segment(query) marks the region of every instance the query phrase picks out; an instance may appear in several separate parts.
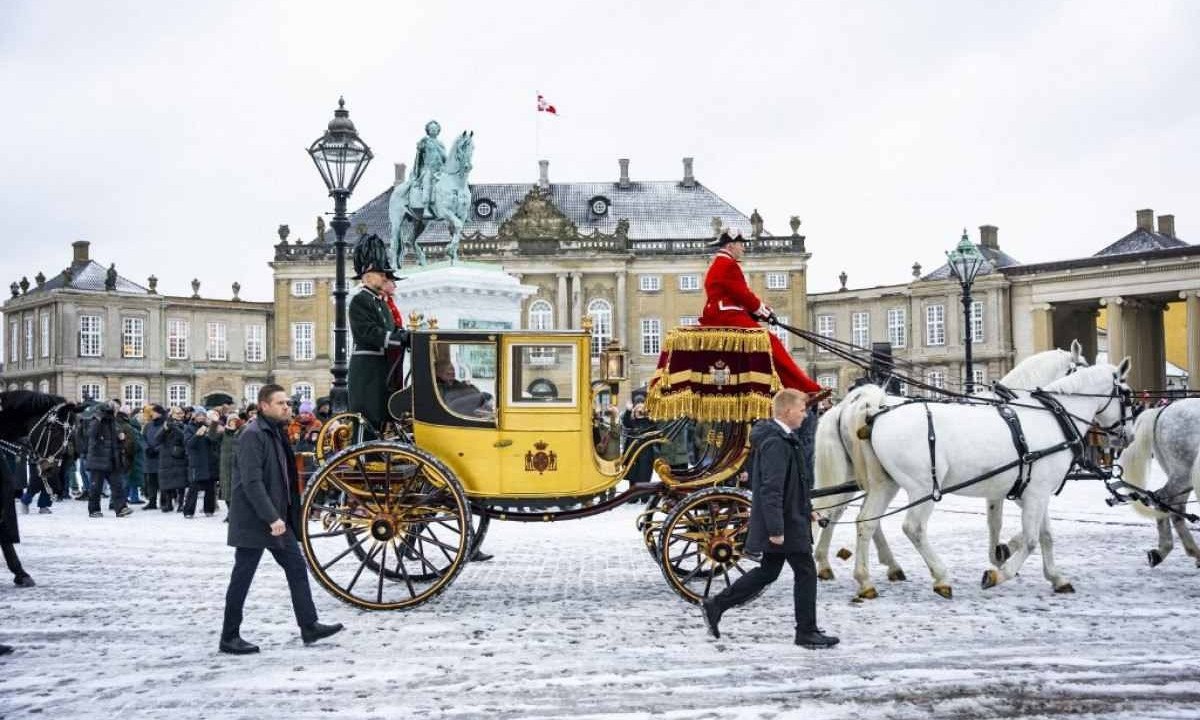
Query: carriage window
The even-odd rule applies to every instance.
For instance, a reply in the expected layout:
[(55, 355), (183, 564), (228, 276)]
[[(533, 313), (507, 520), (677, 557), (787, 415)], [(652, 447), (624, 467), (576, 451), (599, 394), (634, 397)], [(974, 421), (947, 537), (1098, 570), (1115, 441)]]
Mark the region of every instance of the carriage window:
[(576, 392), (575, 346), (571, 345), (523, 345), (511, 347), (512, 359), (510, 403), (516, 405), (529, 404), (574, 405)]
[(491, 342), (483, 343), (435, 341), (433, 345), (433, 358), (436, 393), (440, 403), (452, 414), (472, 420), (495, 420), (496, 364), (496, 345)]

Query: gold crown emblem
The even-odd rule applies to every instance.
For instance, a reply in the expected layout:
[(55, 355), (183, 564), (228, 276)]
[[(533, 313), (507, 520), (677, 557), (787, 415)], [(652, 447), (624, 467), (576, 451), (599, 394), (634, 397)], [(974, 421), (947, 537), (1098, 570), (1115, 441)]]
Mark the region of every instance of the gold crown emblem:
[(534, 443), (534, 448), (539, 451), (543, 451), (548, 448), (548, 443), (542, 440), (540, 440)]

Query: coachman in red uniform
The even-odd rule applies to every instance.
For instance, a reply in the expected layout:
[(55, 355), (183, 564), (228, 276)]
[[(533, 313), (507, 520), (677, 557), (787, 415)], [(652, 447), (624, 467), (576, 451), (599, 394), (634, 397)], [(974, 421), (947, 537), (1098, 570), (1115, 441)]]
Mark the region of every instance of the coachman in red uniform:
[[(733, 237), (724, 232), (712, 245), (719, 248), (705, 276), (706, 301), (700, 320), (700, 326), (754, 328), (759, 327), (759, 321), (771, 321), (775, 312), (750, 290), (740, 265), (740, 261), (745, 252), (745, 243), (740, 233)], [(785, 387), (802, 391), (811, 395), (819, 392), (823, 389), (798, 367), (783, 344), (775, 334), (771, 332), (770, 339), (775, 369)]]

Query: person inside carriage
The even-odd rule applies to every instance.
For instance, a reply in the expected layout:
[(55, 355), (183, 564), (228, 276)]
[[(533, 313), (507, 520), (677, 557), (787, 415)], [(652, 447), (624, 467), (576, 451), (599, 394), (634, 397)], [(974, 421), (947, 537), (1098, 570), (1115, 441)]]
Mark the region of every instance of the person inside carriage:
[[(724, 231), (718, 239), (709, 244), (718, 249), (705, 276), (704, 285), (706, 300), (699, 322), (702, 327), (725, 327), (758, 328), (760, 321), (775, 323), (775, 312), (749, 288), (741, 267), (741, 260), (746, 251), (745, 242), (740, 232), (733, 236)], [(780, 339), (771, 332), (770, 341), (774, 366), (783, 386), (806, 394), (808, 402), (821, 399), (828, 394), (797, 365)]]

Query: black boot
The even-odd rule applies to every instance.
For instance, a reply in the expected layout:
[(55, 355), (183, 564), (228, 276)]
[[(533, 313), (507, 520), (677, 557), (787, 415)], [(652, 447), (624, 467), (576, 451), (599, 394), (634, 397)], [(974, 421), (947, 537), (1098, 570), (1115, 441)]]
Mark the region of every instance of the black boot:
[(11, 646), (0, 644), (0, 656), (11, 654), (15, 649)]
[(337, 623), (328, 625), (317, 622), (301, 628), (301, 634), (304, 644), (308, 645), (335, 634), (343, 630), (343, 624)]
[(810, 649), (826, 649), (837, 645), (840, 641), (838, 637), (826, 635), (819, 629), (804, 632), (797, 630), (795, 640), (795, 644)]
[(243, 655), (252, 654), (260, 652), (260, 648), (256, 645), (250, 643), (241, 638), (239, 634), (234, 634), (229, 637), (222, 637), (219, 644), (219, 650), (224, 653), (238, 655)]
[(719, 623), (723, 613), (715, 604), (714, 599), (708, 598), (702, 600), (701, 607), (704, 620), (710, 635), (717, 639), (720, 639)]

